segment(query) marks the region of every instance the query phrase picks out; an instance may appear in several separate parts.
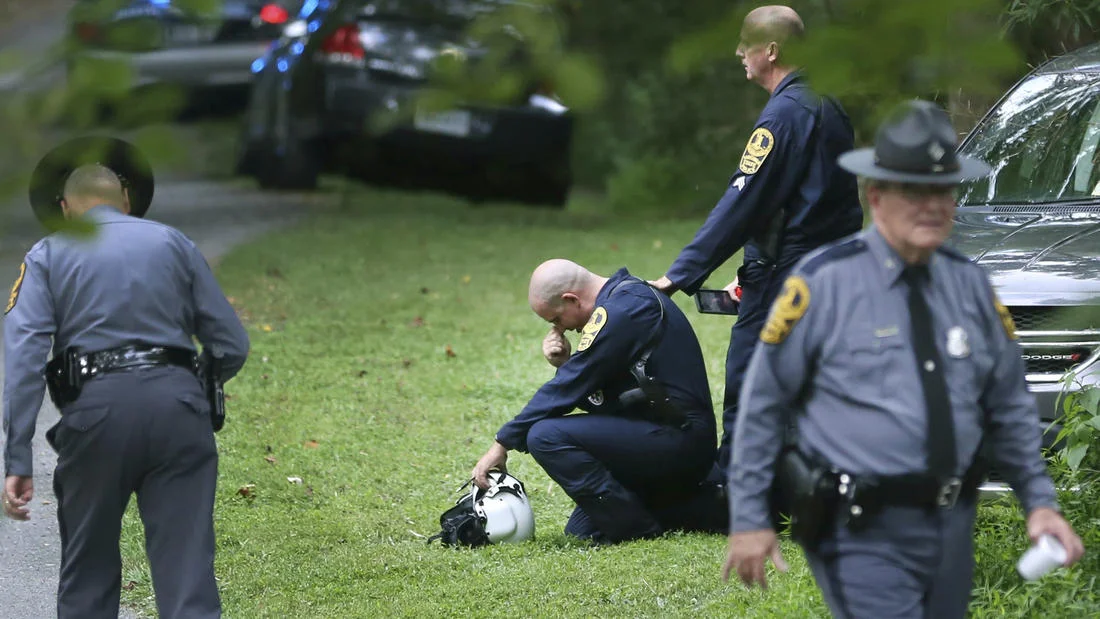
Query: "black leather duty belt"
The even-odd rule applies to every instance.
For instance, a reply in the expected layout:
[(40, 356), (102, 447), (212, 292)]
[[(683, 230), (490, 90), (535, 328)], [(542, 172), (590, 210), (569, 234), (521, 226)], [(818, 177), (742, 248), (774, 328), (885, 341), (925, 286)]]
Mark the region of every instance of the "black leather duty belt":
[(171, 347), (147, 346), (129, 346), (120, 348), (74, 355), (72, 368), (82, 379), (86, 380), (105, 373), (134, 368), (162, 366), (166, 365), (182, 367), (192, 371), (197, 370), (197, 355), (190, 350)]
[(955, 477), (942, 480), (926, 475), (907, 475), (866, 478), (858, 478), (844, 474), (838, 476), (838, 491), (840, 495), (852, 498), (859, 497), (859, 502), (876, 504), (883, 506), (900, 506), (934, 508), (953, 508), (961, 495), (968, 496), (975, 491), (981, 480), (980, 476), (969, 472), (963, 478)]

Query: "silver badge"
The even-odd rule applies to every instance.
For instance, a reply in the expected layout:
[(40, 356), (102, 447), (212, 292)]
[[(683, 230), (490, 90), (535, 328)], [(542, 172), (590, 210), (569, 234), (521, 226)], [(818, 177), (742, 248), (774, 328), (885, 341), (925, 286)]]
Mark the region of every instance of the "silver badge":
[(967, 334), (961, 327), (956, 326), (949, 329), (947, 333), (946, 350), (949, 355), (954, 358), (964, 358), (970, 355), (970, 351)]
[(937, 142), (934, 141), (930, 144), (928, 152), (932, 159), (937, 162), (941, 161), (943, 157), (946, 153), (946, 149), (941, 145)]
[(603, 390), (599, 390), (588, 396), (588, 400), (592, 405), (597, 406), (601, 406), (604, 402), (604, 395), (602, 391)]

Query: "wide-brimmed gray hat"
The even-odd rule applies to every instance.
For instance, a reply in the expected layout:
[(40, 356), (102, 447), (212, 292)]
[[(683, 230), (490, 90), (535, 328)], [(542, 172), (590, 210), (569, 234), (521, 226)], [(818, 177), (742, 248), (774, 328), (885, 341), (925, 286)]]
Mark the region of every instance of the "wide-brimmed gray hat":
[(838, 159), (839, 165), (854, 174), (868, 178), (889, 181), (928, 184), (956, 184), (962, 181), (985, 177), (992, 168), (980, 159), (956, 153), (958, 144), (955, 131), (946, 112), (933, 102), (914, 100), (901, 104), (880, 127), (877, 133), (874, 147), (858, 149), (842, 154)]

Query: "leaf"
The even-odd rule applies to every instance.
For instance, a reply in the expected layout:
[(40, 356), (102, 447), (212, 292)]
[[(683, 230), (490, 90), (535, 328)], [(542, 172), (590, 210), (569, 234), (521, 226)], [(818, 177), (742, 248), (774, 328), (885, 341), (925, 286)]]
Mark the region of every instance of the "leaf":
[(265, 456), (264, 459), (267, 462), (271, 464), (275, 464), (277, 461), (275, 457), (273, 456)]
[(1089, 443), (1080, 443), (1066, 449), (1065, 456), (1067, 464), (1071, 470), (1076, 471), (1087, 453), (1089, 447)]
[(409, 326), (413, 328), (418, 328), (424, 326), (425, 322), (423, 318), (418, 315), (414, 320), (410, 322)]
[(457, 356), (450, 345), (446, 345), (445, 352), (448, 357), (453, 358)]
[(287, 481), (290, 483), (295, 484), (299, 484), (299, 485), (303, 483), (303, 480), (299, 477), (293, 476), (295, 477), (287, 477)]
[(255, 484), (246, 484), (238, 489), (237, 494), (242, 497), (247, 498), (253, 498), (255, 495)]
[(304, 443), (304, 446), (308, 448), (314, 449), (319, 447), (319, 443), (317, 441), (313, 440), (309, 440)]
[(463, 284), (469, 284), (471, 281), (471, 276), (469, 275), (464, 275), (461, 280)]
[(1088, 412), (1093, 415), (1100, 414), (1100, 392), (1100, 388), (1091, 387), (1088, 388), (1081, 394), (1080, 401), (1081, 406)]
[(265, 332), (271, 332), (273, 331), (273, 327), (269, 324), (265, 324), (261, 326), (261, 330)]
[(1095, 429), (1100, 430), (1100, 415), (1093, 417), (1086, 423)]

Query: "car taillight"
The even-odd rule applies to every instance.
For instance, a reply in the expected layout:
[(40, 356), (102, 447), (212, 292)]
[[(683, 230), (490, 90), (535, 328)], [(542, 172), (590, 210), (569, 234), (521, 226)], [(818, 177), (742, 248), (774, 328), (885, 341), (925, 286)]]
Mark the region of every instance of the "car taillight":
[(260, 17), (263, 22), (270, 24), (284, 24), (288, 19), (289, 15), (286, 9), (276, 4), (268, 4), (263, 6), (260, 12)]
[(321, 45), (321, 51), (328, 60), (335, 62), (353, 62), (361, 60), (365, 57), (365, 51), (359, 39), (360, 33), (359, 27), (355, 24), (347, 24), (339, 28), (328, 37)]
[(87, 43), (95, 42), (99, 37), (100, 33), (100, 29), (98, 25), (90, 22), (80, 22), (75, 25), (73, 31), (76, 37), (81, 41)]

